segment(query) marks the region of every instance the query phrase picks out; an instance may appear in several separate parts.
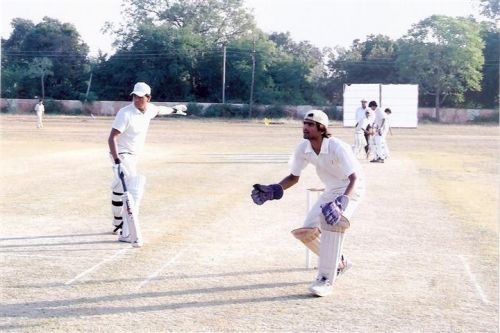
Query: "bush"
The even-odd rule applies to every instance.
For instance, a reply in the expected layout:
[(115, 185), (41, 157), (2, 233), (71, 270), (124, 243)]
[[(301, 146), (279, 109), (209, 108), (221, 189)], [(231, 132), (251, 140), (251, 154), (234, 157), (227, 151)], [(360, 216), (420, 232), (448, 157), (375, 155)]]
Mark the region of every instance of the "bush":
[(203, 115), (209, 118), (215, 117), (232, 118), (238, 117), (243, 118), (247, 117), (248, 113), (248, 108), (226, 104), (211, 104), (205, 111)]
[(202, 116), (203, 111), (203, 107), (196, 103), (189, 103), (187, 106), (187, 114), (189, 115), (198, 116)]
[(61, 102), (51, 99), (46, 99), (44, 102), (45, 109), (45, 113), (50, 114), (64, 114), (65, 112), (65, 110), (63, 105)]
[(285, 118), (288, 116), (285, 110), (285, 107), (281, 105), (272, 105), (268, 107), (267, 106), (265, 110), (262, 114), (261, 113), (262, 117), (271, 118)]

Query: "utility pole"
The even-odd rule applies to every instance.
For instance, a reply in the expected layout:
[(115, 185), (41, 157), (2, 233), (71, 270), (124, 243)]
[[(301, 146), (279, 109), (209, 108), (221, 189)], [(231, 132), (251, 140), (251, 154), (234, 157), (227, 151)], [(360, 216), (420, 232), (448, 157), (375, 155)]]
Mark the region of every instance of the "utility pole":
[(226, 44), (224, 41), (223, 48), (223, 60), (222, 79), (222, 103), (225, 104), (225, 89), (226, 83), (225, 85), (226, 75)]
[(255, 36), (253, 33), (253, 41), (252, 60), (252, 68), (251, 85), (250, 94), (249, 113), (249, 118), (251, 118), (252, 117), (253, 101), (254, 88), (255, 80), (255, 68), (256, 62), (255, 55), (256, 51), (255, 49), (256, 45)]

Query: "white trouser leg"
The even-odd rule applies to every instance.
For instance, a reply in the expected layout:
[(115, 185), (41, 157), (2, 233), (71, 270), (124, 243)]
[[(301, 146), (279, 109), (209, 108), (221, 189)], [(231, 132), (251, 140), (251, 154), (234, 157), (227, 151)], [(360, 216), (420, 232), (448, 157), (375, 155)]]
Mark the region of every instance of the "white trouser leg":
[(375, 138), (375, 158), (384, 158), (382, 144), (383, 143), (382, 140), (383, 140), (382, 136), (378, 135), (376, 135)]

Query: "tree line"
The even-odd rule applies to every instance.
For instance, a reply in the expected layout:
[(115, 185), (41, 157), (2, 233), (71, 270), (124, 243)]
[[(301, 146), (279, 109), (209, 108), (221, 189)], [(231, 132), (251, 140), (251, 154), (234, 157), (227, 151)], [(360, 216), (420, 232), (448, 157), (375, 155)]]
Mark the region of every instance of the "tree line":
[(24, 18), (14, 18), (11, 23), (13, 30), (8, 39), (2, 39), (2, 56), (1, 97), (6, 98), (30, 98), (77, 99), (90, 102), (97, 100), (128, 100), (130, 87), (137, 81), (147, 81), (152, 87), (155, 101), (212, 102), (301, 105), (341, 105), (344, 83), (419, 84), (419, 102), (420, 106), (448, 107), (489, 108), (498, 106), (499, 32), (494, 22), (499, 12), (497, 1), (481, 0), (483, 15), (493, 20), (478, 21), (472, 17), (453, 17), (434, 15), (414, 24), (403, 37), (395, 40), (383, 35), (368, 35), (364, 40), (355, 39), (351, 46), (320, 49), (306, 41), (294, 41), (289, 33), (264, 33), (257, 27), (254, 16), (243, 6), (243, 0), (201, 0), (179, 1), (153, 0), (124, 0), (123, 23), (117, 27), (107, 22), (103, 32), (114, 34), (116, 53), (109, 55), (101, 52), (95, 57), (89, 56), (89, 48), (73, 25), (46, 16), (38, 25)]

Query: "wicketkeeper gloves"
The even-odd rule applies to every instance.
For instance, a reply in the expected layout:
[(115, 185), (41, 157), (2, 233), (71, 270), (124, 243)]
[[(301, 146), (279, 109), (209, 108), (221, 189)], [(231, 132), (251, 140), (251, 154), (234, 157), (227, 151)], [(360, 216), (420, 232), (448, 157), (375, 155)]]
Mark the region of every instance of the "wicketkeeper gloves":
[(340, 219), (341, 215), (346, 209), (349, 202), (349, 198), (345, 195), (340, 195), (332, 202), (327, 203), (321, 206), (322, 212), (325, 218), (326, 223), (330, 225), (337, 224)]
[(269, 200), (274, 200), (281, 199), (283, 195), (283, 187), (279, 184), (275, 184), (267, 185), (255, 184), (252, 191), (251, 196), (255, 204), (260, 205)]

